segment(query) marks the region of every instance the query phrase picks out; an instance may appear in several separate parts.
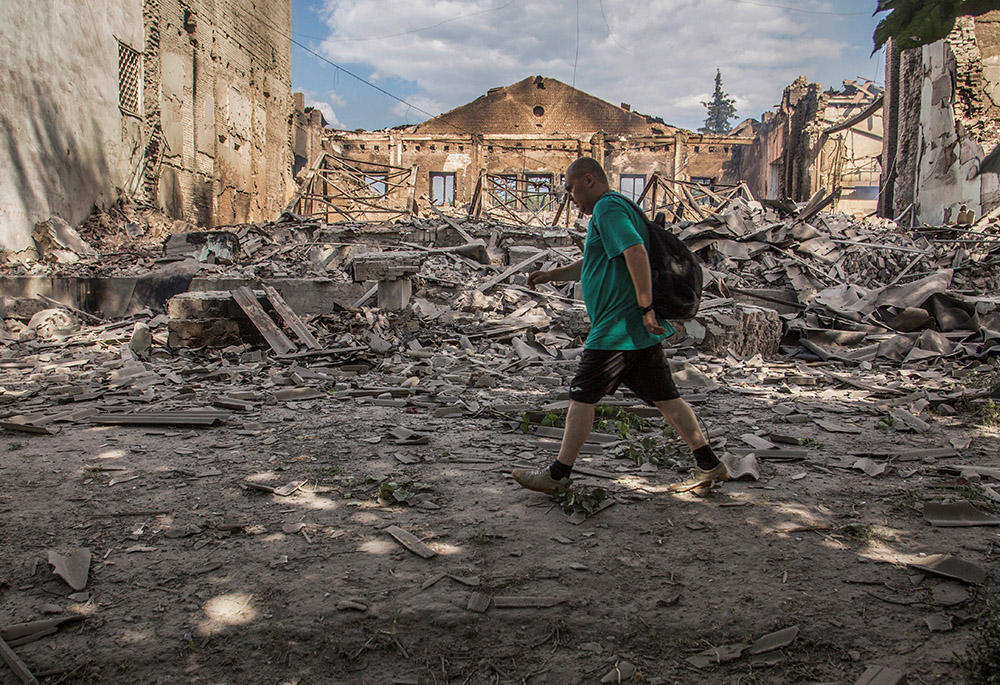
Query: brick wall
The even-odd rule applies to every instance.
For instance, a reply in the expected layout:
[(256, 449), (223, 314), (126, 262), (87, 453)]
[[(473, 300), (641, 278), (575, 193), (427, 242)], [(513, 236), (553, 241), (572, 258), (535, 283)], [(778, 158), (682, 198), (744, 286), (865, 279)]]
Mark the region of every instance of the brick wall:
[(147, 14), (156, 17), (158, 41), (146, 50), (155, 50), (160, 66), (158, 99), (148, 107), (158, 107), (163, 148), (155, 151), (159, 159), (155, 200), (173, 216), (206, 226), (272, 219), (279, 213), (293, 190), (292, 182), (291, 7), (289, 0), (146, 0)]

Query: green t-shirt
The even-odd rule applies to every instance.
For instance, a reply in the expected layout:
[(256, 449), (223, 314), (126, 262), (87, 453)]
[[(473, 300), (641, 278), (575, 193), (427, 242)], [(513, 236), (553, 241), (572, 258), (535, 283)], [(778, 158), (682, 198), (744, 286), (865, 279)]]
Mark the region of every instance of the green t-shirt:
[(624, 197), (610, 190), (600, 197), (593, 210), (585, 242), (581, 278), (583, 297), (591, 323), (591, 330), (584, 346), (589, 349), (608, 350), (633, 350), (644, 349), (657, 344), (674, 333), (675, 329), (667, 321), (659, 320), (667, 332), (663, 335), (653, 335), (644, 327), (632, 279), (622, 253), (631, 246), (642, 244), (648, 249), (649, 242), (648, 229), (641, 216)]

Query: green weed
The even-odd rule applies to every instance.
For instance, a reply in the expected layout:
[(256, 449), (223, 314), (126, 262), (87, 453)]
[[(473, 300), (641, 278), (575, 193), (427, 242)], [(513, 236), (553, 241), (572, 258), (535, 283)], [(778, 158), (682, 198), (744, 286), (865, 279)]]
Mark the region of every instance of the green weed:
[(985, 403), (981, 404), (976, 411), (977, 419), (980, 425), (991, 427), (1000, 427), (1000, 404), (991, 399), (987, 399)]
[(652, 437), (647, 436), (639, 440), (620, 445), (615, 450), (616, 456), (630, 460), (640, 467), (648, 462), (657, 466), (669, 466), (675, 468), (680, 468), (679, 450), (671, 445), (659, 443)]
[(376, 492), (378, 498), (391, 504), (400, 503), (409, 503), (418, 492), (425, 491), (433, 489), (433, 486), (404, 477), (396, 481), (391, 481), (385, 480), (380, 482)]
[(8, 443), (8, 451), (16, 451), (24, 448), (24, 444), (20, 442), (17, 441)]
[(555, 502), (559, 504), (565, 513), (570, 514), (577, 512), (583, 512), (589, 515), (595, 512), (600, 505), (607, 497), (606, 491), (602, 488), (591, 488), (584, 486), (574, 487), (566, 479), (550, 496)]
[(969, 648), (962, 654), (953, 654), (953, 660), (963, 677), (969, 685), (994, 685), (999, 682), (1000, 666), (1000, 594), (987, 589), (981, 589), (976, 592), (974, 605), (979, 607), (972, 630), (974, 638)]
[(845, 537), (856, 540), (864, 544), (868, 545), (880, 540), (888, 539), (886, 535), (876, 527), (870, 524), (859, 522), (853, 522), (843, 525), (839, 530)]
[(652, 427), (652, 422), (648, 419), (632, 413), (620, 407), (616, 407), (605, 404), (595, 406), (595, 430), (602, 431), (612, 427), (623, 439), (628, 439), (633, 431), (645, 431)]

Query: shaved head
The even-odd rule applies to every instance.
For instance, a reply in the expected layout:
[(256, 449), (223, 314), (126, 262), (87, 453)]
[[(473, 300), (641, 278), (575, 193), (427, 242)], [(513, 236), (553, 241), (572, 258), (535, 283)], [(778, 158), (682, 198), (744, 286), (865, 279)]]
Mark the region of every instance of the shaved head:
[(600, 197), (609, 190), (608, 178), (600, 163), (596, 159), (589, 157), (581, 157), (572, 162), (565, 171), (565, 187), (572, 200), (584, 214), (591, 214), (594, 206)]
[(587, 174), (592, 175), (599, 184), (608, 185), (608, 181), (607, 176), (600, 163), (595, 159), (591, 157), (581, 157), (572, 162), (567, 169), (565, 175), (568, 178), (580, 178)]

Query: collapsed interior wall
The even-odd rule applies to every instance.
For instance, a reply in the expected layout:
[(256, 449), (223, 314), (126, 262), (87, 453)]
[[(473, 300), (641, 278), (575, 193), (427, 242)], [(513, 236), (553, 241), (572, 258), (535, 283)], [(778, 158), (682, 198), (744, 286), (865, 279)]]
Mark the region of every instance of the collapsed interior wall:
[(978, 174), (980, 163), (1000, 142), (1000, 10), (975, 17), (959, 17), (955, 28), (947, 38), (927, 46), (901, 52), (891, 46), (887, 53), (887, 95), (898, 112), (897, 121), (886, 121), (886, 136), (892, 138), (891, 155), (884, 160), (883, 185), (892, 188), (879, 209), (884, 216), (901, 216), (913, 211), (908, 221), (935, 225), (954, 222), (963, 205), (978, 217), (1000, 206), (1000, 184), (995, 173)]
[(291, 7), (284, 0), (97, 0), (72, 10), (30, 0), (8, 0), (0, 5), (0, 21), (8, 28), (0, 36), (6, 67), (0, 74), (0, 236), (0, 247), (18, 251), (30, 247), (33, 225), (56, 214), (76, 226), (94, 209), (127, 196), (163, 207), (172, 217), (207, 226), (274, 218), (294, 189), (291, 170)]
[(874, 84), (845, 81), (843, 89), (823, 91), (821, 86), (801, 76), (783, 91), (782, 98), (775, 111), (764, 114), (751, 144), (741, 148), (733, 162), (739, 178), (745, 181), (756, 197), (771, 199), (789, 198), (797, 202), (807, 201), (816, 192), (824, 190), (837, 196), (838, 209), (851, 213), (866, 214), (876, 210), (882, 148), (882, 117), (878, 89)]

